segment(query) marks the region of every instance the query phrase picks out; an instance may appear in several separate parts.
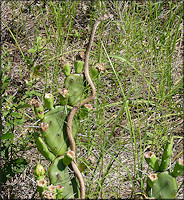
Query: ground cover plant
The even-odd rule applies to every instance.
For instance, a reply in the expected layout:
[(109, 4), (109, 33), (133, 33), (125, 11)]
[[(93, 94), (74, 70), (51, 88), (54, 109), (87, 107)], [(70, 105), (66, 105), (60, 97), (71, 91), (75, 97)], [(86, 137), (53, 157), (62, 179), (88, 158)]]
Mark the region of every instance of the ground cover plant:
[[(98, 18), (106, 13), (114, 16), (109, 20), (100, 23), (96, 32), (89, 58), (90, 73), (97, 91), (95, 100), (91, 102), (92, 108), (85, 118), (81, 118), (76, 137), (76, 161), (85, 181), (86, 193), (86, 198), (147, 198), (151, 194), (150, 190), (151, 184), (149, 174), (158, 174), (150, 178), (158, 177), (157, 184), (160, 176), (168, 177), (171, 181), (170, 176), (162, 173), (171, 173), (176, 181), (174, 185), (176, 198), (182, 198), (183, 188), (182, 173), (179, 177), (176, 171), (180, 169), (180, 161), (183, 157), (182, 137), (183, 133), (182, 89), (183, 15), (183, 1), (178, 1), (39, 1), (1, 1), (1, 8), (2, 29), (1, 34), (2, 47), (1, 52), (1, 102), (2, 106), (1, 165), (1, 198), (40, 198), (37, 189), (37, 182), (34, 173), (38, 162), (43, 166), (45, 171), (49, 170), (50, 163), (37, 149), (34, 136), (35, 131), (39, 128), (39, 120), (29, 103), (33, 98), (42, 103), (46, 93), (54, 95), (54, 105), (61, 100), (59, 89), (63, 88), (65, 77), (63, 70), (64, 63), (69, 63), (71, 67), (71, 74), (75, 73), (74, 64), (76, 60), (84, 60), (85, 52), (93, 25)], [(148, 166), (146, 152), (151, 152), (157, 159), (160, 167), (163, 156), (167, 161), (167, 166), (162, 169), (161, 176), (153, 165)], [(164, 150), (173, 137), (172, 155), (164, 157)], [(100, 69), (102, 71), (96, 74), (92, 67)], [(87, 89), (86, 94), (90, 94), (90, 86), (84, 85)], [(83, 115), (83, 111), (79, 108), (78, 115)], [(72, 168), (70, 172), (73, 175)]]

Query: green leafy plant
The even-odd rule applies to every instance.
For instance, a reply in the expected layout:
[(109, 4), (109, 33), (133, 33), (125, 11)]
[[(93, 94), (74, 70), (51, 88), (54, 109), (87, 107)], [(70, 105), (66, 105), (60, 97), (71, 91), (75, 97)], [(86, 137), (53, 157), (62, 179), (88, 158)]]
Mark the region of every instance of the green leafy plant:
[[(2, 117), (3, 121), (2, 128), (3, 133), (1, 136), (1, 155), (4, 161), (0, 170), (2, 176), (1, 183), (5, 183), (9, 178), (14, 177), (16, 173), (20, 173), (21, 172), (27, 167), (28, 163), (25, 159), (16, 155), (18, 148), (21, 144), (19, 143), (18, 146), (16, 140), (15, 142), (15, 137), (16, 135), (14, 133), (17, 128), (17, 127), (22, 126), (25, 120), (24, 119), (18, 109), (17, 110), (18, 104), (18, 99), (16, 96), (10, 95), (7, 94), (9, 84), (11, 83), (11, 79), (9, 78), (8, 74), (10, 71), (10, 61), (5, 64), (3, 62), (3, 68), (0, 72), (1, 72), (0, 76), (1, 80), (1, 94), (3, 98), (2, 102), (1, 102), (3, 106), (2, 109)], [(24, 148), (26, 146), (27, 142), (23, 141), (22, 140), (23, 144)], [(6, 56), (6, 53), (3, 55)]]
[[(63, 71), (66, 76), (65, 83), (65, 87), (59, 90), (60, 101), (60, 105), (54, 105), (54, 98), (52, 94), (48, 93), (43, 97), (44, 106), (37, 99), (33, 99), (29, 102), (33, 107), (34, 112), (40, 120), (39, 125), (39, 130), (34, 133), (36, 144), (38, 149), (45, 158), (51, 162), (48, 172), (50, 181), (50, 185), (53, 185), (54, 191), (52, 191), (56, 198), (59, 197), (66, 198), (77, 198), (80, 196), (78, 180), (75, 177), (71, 178), (70, 176), (70, 172), (72, 168), (70, 164), (75, 157), (74, 152), (70, 150), (69, 145), (66, 128), (67, 124), (66, 122), (67, 120), (68, 114), (73, 106), (74, 106), (84, 98), (85, 92), (84, 77), (81, 73), (84, 63), (79, 62), (75, 62), (75, 66), (76, 74), (70, 74), (70, 66), (68, 63), (63, 66)], [(36, 178), (38, 182), (37, 190), (39, 191), (41, 198), (46, 198), (45, 194), (50, 190), (51, 186), (45, 186), (45, 175), (36, 173)], [(72, 122), (72, 134), (75, 139), (79, 127), (79, 123), (81, 119), (81, 116), (85, 116), (88, 110), (84, 105), (84, 109), (81, 109), (80, 115), (75, 116)], [(57, 187), (63, 188), (58, 197), (58, 192), (58, 191)], [(45, 113), (44, 111), (44, 107), (48, 109), (50, 110)], [(40, 164), (38, 164), (36, 168), (39, 168)]]
[(173, 137), (165, 146), (160, 165), (159, 162), (157, 158), (153, 152), (147, 152), (145, 155), (145, 159), (147, 163), (155, 172), (154, 174), (150, 174), (148, 177), (147, 182), (146, 192), (149, 197), (157, 199), (172, 199), (176, 198), (176, 195), (178, 191), (178, 185), (176, 179), (184, 170), (184, 166), (182, 158), (178, 160), (175, 165), (173, 171), (167, 171), (167, 169), (170, 163), (170, 160), (172, 155)]
[[(105, 73), (100, 75), (94, 82), (97, 89), (97, 93), (93, 110), (83, 122), (75, 145), (83, 151), (78, 151), (77, 163), (81, 162), (81, 170), (85, 170), (86, 197), (91, 199), (98, 198), (130, 198), (131, 193), (135, 194), (137, 190), (144, 191), (146, 178), (145, 171), (144, 152), (148, 149), (159, 153), (164, 143), (173, 135), (180, 135), (182, 131), (182, 104), (181, 97), (183, 93), (182, 74), (182, 43), (183, 1), (166, 1), (89, 1), (85, 2), (75, 1), (29, 1), (3, 1), (2, 5), (3, 14), (3, 24), (2, 37), (3, 47), (8, 49), (7, 57), (3, 57), (2, 62), (7, 62), (7, 72), (11, 65), (11, 73), (3, 72), (4, 86), (2, 114), (4, 138), (1, 145), (8, 148), (9, 159), (4, 162), (10, 162), (11, 159), (17, 159), (16, 154), (20, 146), (15, 140), (21, 141), (21, 149), (27, 149), (26, 145), (28, 141), (32, 140), (31, 134), (22, 135), (21, 126), (33, 125), (35, 120), (30, 109), (22, 113), (19, 109), (29, 107), (26, 100), (37, 96), (41, 99), (44, 94), (50, 92), (58, 99), (63, 97), (57, 95), (62, 79), (61, 72), (61, 60), (68, 58), (73, 60), (77, 52), (85, 51), (86, 40), (89, 36), (91, 27), (97, 17), (108, 11), (114, 15), (110, 23), (100, 25), (94, 40), (94, 47), (90, 53), (89, 60), (91, 75), (95, 74), (91, 68), (94, 62), (105, 63), (106, 69)], [(18, 86), (15, 90), (9, 77), (17, 77), (17, 80), (26, 81), (26, 93), (19, 99), (11, 94), (6, 95), (7, 90), (17, 92)], [(31, 181), (26, 179), (24, 183), (30, 194), (35, 191)], [(28, 198), (23, 188), (16, 189), (16, 195)], [(180, 140), (175, 145), (176, 153), (182, 145)], [(91, 155), (95, 158), (93, 163), (87, 162)], [(10, 188), (10, 187), (1, 192), (7, 195)], [(32, 163), (29, 163), (27, 170), (32, 170)], [(10, 132), (12, 138), (6, 139)], [(38, 36), (43, 38), (37, 43)], [(62, 101), (69, 102), (67, 98)], [(49, 174), (45, 173), (46, 179)], [(47, 112), (46, 107), (43, 112)], [(177, 195), (182, 195), (180, 191)]]
[(41, 46), (41, 42), (40, 42), (42, 38), (41, 37), (37, 37), (36, 43), (34, 48), (28, 49), (28, 53), (35, 53), (36, 51), (38, 54), (43, 47)]
[[(3, 101), (3, 107), (2, 111), (3, 121), (4, 122), (2, 127), (3, 133), (1, 136), (1, 154), (4, 160), (4, 164), (2, 166), (1, 171), (2, 177), (1, 182), (4, 183), (11, 177), (15, 176), (16, 173), (20, 173), (21, 172), (27, 167), (28, 163), (25, 159), (21, 157), (17, 157), (16, 153), (17, 153), (19, 147), (21, 148), (25, 148), (28, 142), (29, 141), (22, 141), (22, 139), (19, 140), (18, 145), (15, 139), (15, 136), (14, 131), (18, 128), (16, 127), (22, 126), (25, 120), (23, 119), (21, 114), (17, 108), (18, 108), (17, 98), (10, 95), (9, 96), (5, 94), (6, 88), (5, 86), (3, 89), (2, 87)], [(8, 80), (10, 80), (9, 77)]]
[(0, 181), (1, 183), (5, 183), (9, 178), (14, 177), (16, 173), (20, 173), (21, 172), (27, 167), (28, 163), (23, 157), (17, 158), (16, 159), (15, 154), (13, 156), (12, 153), (13, 149), (15, 152), (16, 148), (16, 145), (14, 141), (14, 139), (15, 135), (13, 133), (9, 132), (6, 132), (8, 133), (2, 135), (1, 140), (2, 141), (1, 148), (1, 155), (4, 161), (4, 163), (2, 166), (0, 170), (1, 175), (1, 179)]

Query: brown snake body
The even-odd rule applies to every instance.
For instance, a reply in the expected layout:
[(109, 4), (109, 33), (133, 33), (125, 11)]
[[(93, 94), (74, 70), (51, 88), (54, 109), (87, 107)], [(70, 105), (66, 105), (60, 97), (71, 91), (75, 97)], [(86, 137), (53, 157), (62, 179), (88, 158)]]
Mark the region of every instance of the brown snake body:
[[(95, 98), (96, 93), (96, 89), (93, 83), (89, 74), (89, 68), (88, 63), (89, 57), (89, 53), (92, 46), (93, 41), (96, 30), (101, 21), (108, 19), (111, 16), (107, 15), (105, 15), (101, 17), (97, 19), (97, 20), (94, 24), (89, 41), (88, 46), (86, 50), (85, 56), (84, 67), (84, 74), (86, 79), (92, 90), (90, 95), (89, 97), (84, 99), (80, 102), (75, 105), (70, 112), (67, 119), (67, 134), (69, 141), (70, 145), (70, 149), (75, 153), (75, 141), (72, 134), (72, 122), (75, 114), (78, 110), (79, 108)], [(79, 181), (80, 187), (80, 198), (83, 199), (85, 198), (85, 186), (84, 181), (82, 175), (77, 167), (75, 159), (71, 162), (71, 163), (73, 170)]]

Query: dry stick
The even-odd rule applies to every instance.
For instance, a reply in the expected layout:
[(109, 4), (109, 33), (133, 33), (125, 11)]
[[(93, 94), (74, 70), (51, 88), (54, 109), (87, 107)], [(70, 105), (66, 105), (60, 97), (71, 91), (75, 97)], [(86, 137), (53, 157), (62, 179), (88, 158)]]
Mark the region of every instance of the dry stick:
[[(67, 133), (70, 145), (70, 149), (75, 153), (75, 141), (72, 134), (72, 122), (75, 114), (78, 110), (79, 108), (95, 98), (96, 92), (95, 86), (94, 85), (89, 74), (88, 59), (89, 61), (89, 53), (92, 46), (93, 41), (95, 32), (97, 28), (101, 21), (108, 19), (108, 18), (112, 16), (109, 15), (105, 15), (96, 20), (92, 30), (88, 46), (86, 50), (85, 57), (84, 67), (84, 71), (85, 77), (92, 90), (90, 96), (75, 105), (70, 112), (70, 113), (67, 120)], [(77, 167), (75, 159), (71, 162), (71, 163), (73, 170), (79, 181), (80, 187), (80, 198), (83, 199), (85, 198), (85, 186), (84, 181), (82, 175)]]

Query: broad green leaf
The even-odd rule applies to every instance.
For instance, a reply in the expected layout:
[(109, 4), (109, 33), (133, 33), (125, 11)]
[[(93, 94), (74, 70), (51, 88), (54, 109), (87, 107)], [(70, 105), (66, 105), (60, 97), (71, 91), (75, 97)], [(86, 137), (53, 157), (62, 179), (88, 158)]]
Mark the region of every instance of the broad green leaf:
[(9, 178), (14, 175), (12, 170), (11, 166), (12, 165), (8, 162), (7, 161), (2, 169), (2, 171), (3, 171), (5, 176), (7, 177), (5, 178)]
[(15, 136), (13, 133), (9, 132), (5, 134), (2, 134), (1, 139), (2, 140), (9, 139), (13, 139)]
[(5, 89), (6, 89), (10, 82), (10, 77), (9, 79), (7, 75), (3, 77), (2, 84), (2, 90), (1, 88), (2, 94)]
[(31, 107), (31, 105), (27, 103), (25, 103), (16, 107), (18, 108), (16, 109), (26, 108)]
[(39, 37), (41, 36), (37, 37), (37, 43), (43, 38)]
[(35, 95), (41, 97), (43, 95), (33, 90), (29, 92), (27, 90), (26, 94), (30, 96)]
[(36, 51), (36, 49), (28, 49), (28, 53), (35, 53)]
[(0, 169), (1, 179), (0, 178), (0, 183), (3, 183), (4, 184), (7, 180), (6, 176), (3, 170), (4, 169)]
[(18, 118), (22, 117), (20, 116), (22, 115), (16, 112), (12, 112), (11, 116), (12, 114), (12, 117)]
[(13, 164), (13, 168), (12, 169), (14, 173), (22, 172), (26, 167), (28, 163), (25, 159), (21, 158), (19, 158), (17, 159), (12, 161), (11, 163)]

